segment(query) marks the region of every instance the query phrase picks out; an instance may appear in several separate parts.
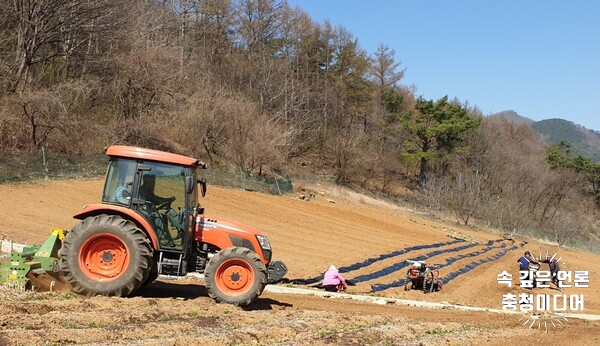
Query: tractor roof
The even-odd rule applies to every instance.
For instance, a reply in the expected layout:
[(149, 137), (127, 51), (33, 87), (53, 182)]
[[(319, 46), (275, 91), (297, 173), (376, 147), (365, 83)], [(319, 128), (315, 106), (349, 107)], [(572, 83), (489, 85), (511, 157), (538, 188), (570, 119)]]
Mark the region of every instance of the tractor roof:
[(135, 159), (156, 161), (165, 163), (169, 163), (187, 166), (198, 166), (203, 167), (204, 163), (197, 159), (181, 155), (145, 148), (126, 146), (111, 146), (106, 149), (106, 153), (108, 156), (132, 158)]

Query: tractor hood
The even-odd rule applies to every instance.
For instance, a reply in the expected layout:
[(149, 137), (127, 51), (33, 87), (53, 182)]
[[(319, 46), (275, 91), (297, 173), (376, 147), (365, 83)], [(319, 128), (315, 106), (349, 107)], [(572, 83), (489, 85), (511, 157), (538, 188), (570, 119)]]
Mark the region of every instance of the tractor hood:
[(265, 236), (265, 234), (253, 227), (234, 221), (226, 219), (220, 217), (210, 216), (204, 215), (206, 216), (201, 217), (198, 223), (198, 227), (203, 231), (220, 230), (218, 231), (229, 233), (239, 233), (238, 236), (246, 237), (250, 236), (253, 237), (257, 235)]
[(195, 235), (195, 240), (205, 243), (212, 244), (218, 248), (223, 249), (234, 246), (250, 248), (257, 253), (266, 266), (271, 260), (271, 246), (269, 241), (264, 233), (250, 226), (237, 222), (217, 217), (204, 215), (198, 217), (197, 224), (197, 229)]

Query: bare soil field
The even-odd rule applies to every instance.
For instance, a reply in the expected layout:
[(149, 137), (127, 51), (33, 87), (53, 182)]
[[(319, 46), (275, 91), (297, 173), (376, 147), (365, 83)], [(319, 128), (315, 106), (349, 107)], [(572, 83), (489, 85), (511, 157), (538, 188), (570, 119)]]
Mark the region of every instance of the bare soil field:
[[(214, 303), (206, 294), (202, 280), (190, 278), (176, 281), (159, 280), (130, 298), (83, 298), (72, 294), (40, 293), (17, 293), (0, 289), (0, 345), (52, 345), (73, 344), (112, 345), (116, 344), (179, 345), (194, 342), (218, 345), (259, 344), (316, 345), (487, 344), (534, 342), (585, 344), (600, 344), (600, 321), (570, 318), (559, 323), (554, 315), (540, 314), (541, 328), (525, 323), (532, 316), (409, 307), (393, 304), (380, 305), (346, 300), (265, 292), (254, 304), (243, 309)], [(524, 250), (561, 255), (564, 271), (587, 270), (589, 274), (589, 288), (566, 288), (561, 294), (585, 295), (584, 314), (600, 314), (600, 256), (580, 251), (520, 240), (510, 241), (495, 235), (427, 219), (416, 213), (350, 194), (333, 193), (329, 187), (312, 186), (316, 199), (302, 200), (295, 195), (276, 196), (209, 186), (208, 196), (201, 201), (208, 215), (231, 219), (254, 226), (268, 234), (274, 249), (274, 258), (283, 260), (290, 270), (281, 286), (314, 289), (324, 271), (332, 264), (338, 266), (345, 277), (355, 284), (347, 289), (350, 294), (439, 302), (502, 310), (502, 295), (509, 293), (559, 294), (554, 288), (528, 290), (518, 287), (518, 267), (516, 261)], [(74, 180), (0, 185), (0, 238), (27, 244), (42, 243), (52, 228), (70, 228), (77, 222), (70, 217), (85, 204), (99, 202), (103, 180)], [(426, 294), (417, 290), (404, 291), (403, 280), (406, 276), (405, 259), (425, 258), (439, 269), (447, 282), (442, 292)], [(513, 275), (513, 287), (498, 284), (496, 278), (503, 270)], [(546, 334), (543, 322), (549, 327)]]

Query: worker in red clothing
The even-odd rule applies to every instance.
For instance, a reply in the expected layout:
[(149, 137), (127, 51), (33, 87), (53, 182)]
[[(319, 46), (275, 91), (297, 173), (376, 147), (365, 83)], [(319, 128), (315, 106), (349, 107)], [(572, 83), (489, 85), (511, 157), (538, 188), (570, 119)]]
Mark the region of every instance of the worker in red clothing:
[(327, 271), (325, 272), (323, 281), (322, 285), (325, 290), (331, 292), (341, 292), (347, 289), (347, 284), (345, 279), (340, 273), (339, 275), (339, 270), (334, 266), (336, 265), (331, 265)]

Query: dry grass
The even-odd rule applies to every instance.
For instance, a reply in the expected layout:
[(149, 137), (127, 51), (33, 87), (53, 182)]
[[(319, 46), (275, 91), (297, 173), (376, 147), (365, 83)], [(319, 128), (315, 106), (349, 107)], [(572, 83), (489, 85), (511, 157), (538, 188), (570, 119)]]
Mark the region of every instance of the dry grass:
[(322, 198), (332, 202), (343, 201), (352, 204), (361, 204), (385, 208), (393, 210), (415, 213), (417, 212), (410, 208), (398, 206), (398, 205), (388, 201), (374, 198), (358, 192), (356, 192), (348, 188), (331, 183), (313, 183), (300, 180), (295, 181), (295, 191), (304, 190), (312, 192), (317, 198)]

